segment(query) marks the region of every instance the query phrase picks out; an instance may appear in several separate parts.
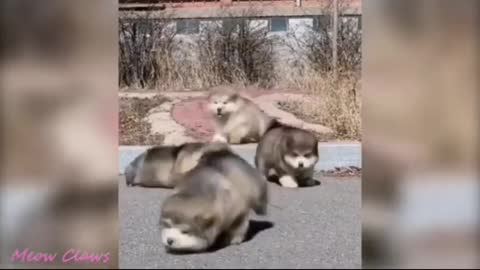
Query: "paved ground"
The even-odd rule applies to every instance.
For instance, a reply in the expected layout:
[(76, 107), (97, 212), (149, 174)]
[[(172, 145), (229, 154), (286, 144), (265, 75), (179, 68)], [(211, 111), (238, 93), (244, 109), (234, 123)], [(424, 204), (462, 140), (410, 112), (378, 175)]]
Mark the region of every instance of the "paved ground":
[(252, 214), (251, 221), (254, 229), (250, 240), (238, 246), (229, 246), (211, 253), (188, 255), (175, 255), (167, 254), (160, 243), (160, 229), (158, 223), (161, 203), (171, 191), (162, 189), (149, 189), (138, 187), (126, 188), (123, 177), (120, 177), (120, 267), (145, 268), (310, 268), (361, 268), (361, 181), (357, 178), (319, 178), (322, 182), (321, 186), (294, 190), (282, 188), (271, 183), (271, 204), (268, 217), (258, 217)]

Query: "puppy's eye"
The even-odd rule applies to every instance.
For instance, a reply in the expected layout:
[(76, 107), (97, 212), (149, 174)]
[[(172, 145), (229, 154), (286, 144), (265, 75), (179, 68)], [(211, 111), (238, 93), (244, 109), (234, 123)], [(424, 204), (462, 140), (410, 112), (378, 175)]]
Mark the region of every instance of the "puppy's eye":
[(227, 103), (228, 102), (223, 102), (223, 105), (226, 105)]
[(306, 158), (309, 158), (313, 155), (310, 153), (308, 153), (304, 155)]
[(218, 102), (216, 101), (214, 101), (214, 104), (218, 104)]
[(183, 234), (189, 234), (190, 232), (190, 230), (186, 229), (182, 229), (181, 232)]
[(300, 156), (296, 153), (292, 153), (292, 154), (293, 157), (297, 157)]

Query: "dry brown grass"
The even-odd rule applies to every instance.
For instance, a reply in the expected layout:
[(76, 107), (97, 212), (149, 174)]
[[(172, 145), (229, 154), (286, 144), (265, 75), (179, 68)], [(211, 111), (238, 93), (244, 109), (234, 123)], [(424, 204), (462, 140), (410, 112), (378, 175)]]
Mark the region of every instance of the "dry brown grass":
[[(270, 36), (267, 28), (258, 26), (251, 20), (239, 19), (232, 13), (225, 11), (225, 18), (208, 24), (203, 27), (199, 34), (187, 37), (177, 34), (172, 20), (168, 14), (160, 20), (152, 20), (149, 13), (143, 16), (137, 15), (134, 19), (121, 17), (119, 21), (120, 40), (119, 45), (119, 77), (120, 87), (143, 89), (171, 90), (206, 88), (222, 84), (257, 84), (263, 86), (270, 86), (275, 78), (274, 69), (274, 37)], [(254, 11), (246, 10), (240, 15), (244, 17), (253, 17), (257, 15)]]
[(167, 98), (160, 96), (156, 96), (152, 98), (128, 98), (122, 97), (119, 101), (119, 133), (120, 131), (119, 142), (120, 145), (140, 145), (161, 144), (164, 139), (164, 135), (158, 134), (150, 134), (151, 125), (145, 119), (145, 118), (150, 110), (160, 105), (168, 100)]
[(290, 86), (302, 90), (312, 97), (303, 101), (286, 101), (279, 104), (281, 108), (293, 113), (298, 117), (307, 121), (324, 125), (333, 129), (336, 139), (361, 140), (361, 106), (360, 83), (359, 76), (354, 73), (343, 73), (336, 82), (331, 75), (312, 72), (306, 75), (288, 82)]

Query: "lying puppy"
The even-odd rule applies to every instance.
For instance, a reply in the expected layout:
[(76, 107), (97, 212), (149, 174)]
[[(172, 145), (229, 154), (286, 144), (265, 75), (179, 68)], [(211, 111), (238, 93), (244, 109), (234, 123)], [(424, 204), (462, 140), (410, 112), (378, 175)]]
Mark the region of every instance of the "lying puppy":
[(177, 146), (159, 146), (153, 147), (135, 158), (125, 170), (126, 186), (135, 186), (173, 188), (177, 185), (180, 176), (195, 167), (203, 154), (212, 151), (228, 148), (228, 145), (223, 143), (187, 143)]
[(228, 244), (239, 244), (244, 241), (249, 226), (249, 212), (251, 208), (259, 215), (265, 215), (267, 207), (267, 183), (255, 168), (237, 155), (228, 150), (205, 153), (196, 167), (184, 175), (176, 189), (177, 191), (164, 201), (161, 212), (162, 234), (162, 242), (168, 251), (196, 252), (205, 251), (217, 241), (220, 235), (226, 235)]

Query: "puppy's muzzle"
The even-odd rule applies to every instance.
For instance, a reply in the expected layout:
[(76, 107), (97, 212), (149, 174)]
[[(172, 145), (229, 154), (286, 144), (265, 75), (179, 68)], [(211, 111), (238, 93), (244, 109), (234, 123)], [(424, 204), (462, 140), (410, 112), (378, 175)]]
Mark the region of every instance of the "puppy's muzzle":
[(217, 115), (221, 115), (222, 113), (222, 109), (221, 108), (217, 108)]
[(298, 165), (299, 168), (304, 168), (304, 163), (303, 162), (299, 162)]

